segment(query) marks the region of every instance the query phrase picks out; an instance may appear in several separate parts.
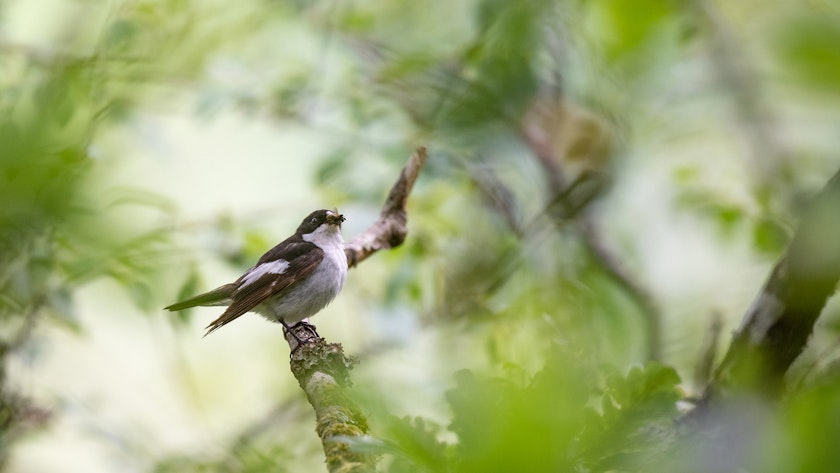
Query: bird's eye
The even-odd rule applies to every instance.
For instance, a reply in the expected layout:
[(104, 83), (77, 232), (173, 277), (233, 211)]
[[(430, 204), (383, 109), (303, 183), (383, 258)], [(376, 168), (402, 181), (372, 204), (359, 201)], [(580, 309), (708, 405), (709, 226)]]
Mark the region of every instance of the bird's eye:
[(311, 223), (315, 223), (317, 222), (317, 218), (314, 217), (311, 219)]

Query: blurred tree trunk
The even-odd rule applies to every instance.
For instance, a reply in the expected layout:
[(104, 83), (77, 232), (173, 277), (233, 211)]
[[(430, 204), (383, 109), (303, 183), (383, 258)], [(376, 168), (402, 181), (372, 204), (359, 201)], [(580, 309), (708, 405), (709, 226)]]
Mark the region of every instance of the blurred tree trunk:
[(790, 366), (804, 349), (827, 299), (834, 293), (840, 276), (840, 171), (837, 172), (807, 209), (797, 231), (783, 256), (776, 264), (763, 288), (747, 312), (725, 356), (704, 396), (705, 400), (734, 391), (751, 391), (774, 397), (780, 394), (784, 386), (784, 377)]

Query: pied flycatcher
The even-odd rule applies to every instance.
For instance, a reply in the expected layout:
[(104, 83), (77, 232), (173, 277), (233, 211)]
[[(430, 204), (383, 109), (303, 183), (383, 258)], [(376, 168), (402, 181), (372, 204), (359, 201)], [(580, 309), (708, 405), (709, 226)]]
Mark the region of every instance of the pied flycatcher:
[(340, 225), (345, 219), (343, 215), (331, 210), (316, 210), (304, 219), (294, 234), (264, 254), (253, 267), (249, 269), (235, 281), (212, 290), (166, 307), (169, 311), (177, 311), (197, 306), (228, 306), (224, 313), (208, 325), (205, 336), (251, 310), (274, 322), (279, 322), (287, 329), (320, 311), (335, 298), (345, 283), (348, 267)]

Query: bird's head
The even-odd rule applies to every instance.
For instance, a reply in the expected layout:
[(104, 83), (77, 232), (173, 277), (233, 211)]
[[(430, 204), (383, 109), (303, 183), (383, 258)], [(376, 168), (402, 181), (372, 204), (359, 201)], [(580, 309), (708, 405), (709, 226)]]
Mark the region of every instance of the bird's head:
[(329, 210), (324, 209), (317, 210), (308, 215), (302, 222), (298, 228), (297, 233), (301, 235), (305, 235), (310, 234), (318, 230), (321, 226), (325, 226), (324, 230), (340, 231), (341, 223), (345, 221), (345, 217), (336, 210)]

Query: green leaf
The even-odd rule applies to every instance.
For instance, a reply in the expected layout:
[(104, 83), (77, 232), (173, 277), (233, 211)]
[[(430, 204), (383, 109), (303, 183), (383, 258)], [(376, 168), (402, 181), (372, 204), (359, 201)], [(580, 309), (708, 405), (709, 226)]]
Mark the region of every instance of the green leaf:
[(244, 232), (243, 239), (243, 246), (242, 251), (244, 254), (244, 258), (248, 261), (255, 261), (270, 248), (273, 246), (264, 233), (254, 230), (249, 230)]
[(388, 442), (363, 440), (350, 443), (353, 449), (361, 447), (361, 451), (374, 451), (370, 453), (392, 453), (395, 457), (395, 462), (390, 471), (395, 472), (443, 472), (448, 471), (447, 465), (451, 462), (449, 446), (437, 439), (442, 427), (420, 417), (411, 418), (407, 417), (400, 418), (390, 417), (385, 426), (384, 432)]
[[(571, 471), (572, 465), (568, 452), (572, 441), (582, 428), (585, 417), (586, 384), (575, 367), (575, 361), (558, 349), (549, 351), (545, 367), (524, 384), (505, 378), (488, 377), (465, 370), (456, 373), (456, 387), (445, 394), (453, 414), (450, 428), (458, 437), (457, 449), (463, 471), (524, 471), (535, 472)], [(512, 370), (521, 374), (522, 370)]]
[(818, 90), (833, 94), (840, 94), (840, 15), (834, 14), (802, 16), (787, 22), (777, 35), (775, 51), (782, 71), (790, 77)]
[(643, 464), (653, 457), (664, 454), (668, 446), (677, 438), (672, 424), (677, 415), (676, 402), (683, 396), (678, 387), (680, 379), (673, 368), (653, 362), (644, 366), (631, 368), (624, 377), (611, 368), (605, 371), (605, 389), (601, 403), (600, 415), (590, 418), (587, 427), (577, 439), (576, 449), (580, 463), (596, 471), (616, 469), (623, 470), (634, 470), (634, 465)]
[(778, 255), (783, 249), (788, 242), (790, 238), (787, 231), (775, 221), (767, 218), (756, 221), (753, 230), (753, 242), (755, 246), (760, 252), (773, 256)]
[(658, 34), (662, 27), (669, 21), (673, 21), (679, 17), (680, 10), (677, 2), (669, 0), (593, 0), (588, 3), (591, 31), (605, 47), (609, 59), (616, 60), (631, 54), (637, 54), (646, 50), (644, 46), (649, 43), (659, 39)]

